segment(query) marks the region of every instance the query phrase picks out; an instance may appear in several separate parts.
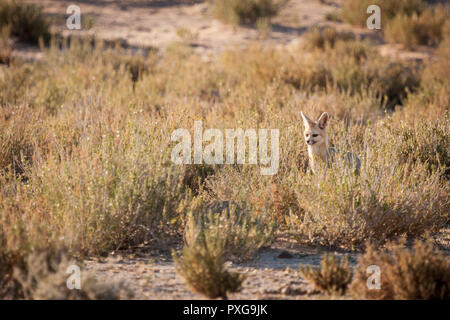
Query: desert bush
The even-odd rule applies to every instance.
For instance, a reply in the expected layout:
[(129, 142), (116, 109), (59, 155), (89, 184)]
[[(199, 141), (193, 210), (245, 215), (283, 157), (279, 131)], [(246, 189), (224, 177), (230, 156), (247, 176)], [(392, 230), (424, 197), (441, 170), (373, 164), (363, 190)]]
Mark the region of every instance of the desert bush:
[[(350, 288), (351, 293), (357, 297), (362, 297), (372, 299), (439, 299), (446, 300), (450, 299), (450, 259), (440, 251), (433, 247), (432, 242), (423, 242), (417, 241), (411, 249), (405, 248), (403, 243), (391, 243), (388, 250), (382, 250), (378, 251), (371, 245), (367, 246), (365, 254), (359, 258), (357, 266), (355, 270), (355, 276)], [(366, 283), (368, 277), (366, 270), (369, 265), (376, 265), (380, 268), (381, 274), (380, 290), (369, 290)]]
[(16, 267), (14, 271), (14, 278), (20, 286), (21, 293), (25, 299), (46, 300), (106, 300), (129, 299), (133, 297), (132, 291), (126, 287), (125, 283), (121, 281), (102, 282), (98, 281), (92, 273), (81, 271), (80, 289), (69, 289), (67, 286), (67, 280), (70, 275), (67, 271), (68, 267), (72, 265), (80, 266), (79, 262), (69, 259), (62, 249), (50, 255), (47, 251), (38, 252), (34, 252), (27, 256), (23, 268)]
[(342, 41), (355, 40), (355, 36), (350, 33), (346, 33), (338, 32), (335, 28), (329, 27), (322, 28), (324, 29), (315, 28), (304, 35), (304, 39), (306, 47), (324, 49), (327, 47), (334, 48), (336, 41)]
[(13, 41), (10, 38), (10, 27), (8, 26), (2, 26), (4, 27), (0, 27), (0, 64), (4, 64), (9, 65), (11, 60), (11, 56), (12, 50)]
[(174, 251), (173, 256), (177, 273), (181, 275), (189, 287), (194, 291), (213, 299), (219, 298), (227, 299), (228, 293), (238, 292), (241, 288), (244, 277), (238, 273), (230, 272), (224, 268), (224, 250), (223, 243), (219, 240), (212, 242), (208, 242), (204, 237), (199, 237), (195, 242), (190, 245), (183, 248), (181, 256), (178, 257)]
[(365, 12), (370, 5), (378, 5), (381, 9), (382, 28), (386, 25), (386, 23), (397, 15), (404, 14), (409, 16), (415, 13), (419, 14), (425, 9), (425, 4), (423, 0), (352, 0), (345, 1), (342, 9), (341, 16), (344, 21), (353, 24), (358, 25), (362, 27), (366, 26), (366, 21), (369, 15)]
[(444, 26), (450, 17), (450, 11), (449, 6), (444, 6), (440, 4), (434, 7), (428, 8), (421, 13), (409, 15), (405, 14), (399, 14), (389, 21), (386, 27), (385, 32), (386, 39), (390, 42), (403, 44), (408, 48), (412, 48), (421, 45), (435, 46), (439, 44), (443, 38), (444, 34)]
[(413, 127), (404, 124), (395, 130), (395, 134), (399, 137), (399, 142), (395, 146), (397, 150), (396, 155), (400, 161), (415, 163), (419, 162), (425, 164), (430, 172), (441, 170), (447, 180), (450, 176), (450, 156), (448, 150), (450, 150), (450, 114), (441, 114), (442, 118), (429, 123), (420, 123)]
[(378, 76), (374, 81), (374, 87), (381, 98), (382, 107), (388, 110), (393, 110), (398, 105), (402, 105), (409, 93), (416, 91), (420, 83), (421, 71), (418, 66), (405, 64), (397, 61), (383, 66)]
[[(435, 59), (428, 63), (425, 68), (421, 81), (421, 86), (426, 90), (428, 94), (432, 95), (438, 95), (442, 91), (447, 91), (450, 87), (450, 80), (448, 76), (448, 72), (450, 71), (450, 37), (446, 39), (441, 43), (436, 52)], [(450, 22), (447, 27), (450, 32)], [(444, 100), (446, 95), (443, 95)], [(443, 100), (442, 103), (446, 103)]]
[(420, 86), (416, 92), (409, 95), (404, 104), (403, 108), (399, 109), (394, 115), (394, 119), (401, 120), (411, 125), (415, 125), (418, 121), (421, 122), (434, 121), (438, 118), (444, 118), (450, 103), (450, 98), (448, 94), (450, 91), (450, 79), (447, 75), (450, 71), (450, 51), (449, 40), (447, 39), (442, 41), (437, 50), (434, 59), (426, 63), (423, 69), (423, 74), (420, 80)]
[(277, 15), (282, 6), (286, 4), (289, 0), (216, 0), (213, 3), (212, 11), (214, 16), (223, 21), (234, 25), (245, 24), (253, 24), (258, 22), (258, 20), (265, 19), (269, 19)]
[(41, 109), (33, 111), (29, 108), (23, 107), (12, 107), (10, 108), (4, 108), (0, 113), (3, 118), (2, 125), (0, 128), (0, 171), (12, 171), (16, 174), (23, 174), (26, 166), (31, 164), (34, 153), (37, 147), (45, 148), (46, 133), (39, 118), (42, 113)]
[(11, 35), (15, 36), (24, 41), (29, 41), (34, 43), (38, 43), (39, 39), (49, 40), (50, 36), (50, 24), (47, 18), (45, 18), (40, 7), (33, 4), (29, 4), (22, 1), (10, 0), (0, 0), (0, 27), (6, 26), (6, 25), (10, 27)]
[(380, 106), (384, 109), (393, 110), (396, 105), (402, 104), (408, 94), (415, 91), (420, 84), (421, 70), (416, 64), (397, 61), (389, 61), (381, 57), (378, 52), (372, 50), (366, 43), (358, 41), (338, 41), (335, 45), (335, 49), (326, 51), (327, 56), (331, 64), (328, 68), (332, 85), (343, 91), (349, 91), (353, 94), (367, 92), (373, 92), (380, 100)]
[[(339, 40), (321, 50), (300, 47), (294, 50), (272, 49), (255, 45), (218, 54), (207, 61), (178, 45), (162, 53), (136, 57), (136, 62), (119, 48), (107, 49), (99, 43), (74, 40), (68, 46), (52, 43), (39, 62), (14, 61), (0, 72), (0, 240), (0, 256), (5, 282), (10, 282), (13, 266), (23, 264), (32, 250), (48, 250), (62, 244), (75, 256), (108, 254), (111, 250), (130, 247), (148, 240), (179, 240), (193, 230), (230, 244), (233, 253), (222, 249), (223, 260), (250, 257), (260, 247), (271, 242), (273, 224), (277, 224), (276, 232), (290, 231), (300, 241), (358, 249), (366, 238), (381, 242), (404, 233), (415, 238), (425, 231), (439, 228), (446, 220), (448, 180), (442, 179), (446, 161), (446, 122), (437, 121), (448, 107), (448, 84), (445, 71), (447, 49), (441, 45), (438, 59), (425, 65), (424, 78), (420, 79), (421, 68), (402, 62), (392, 63), (364, 41)], [(170, 155), (174, 142), (169, 139), (176, 128), (192, 129), (195, 120), (202, 120), (205, 128), (275, 128), (280, 130), (280, 167), (275, 176), (261, 176), (259, 165), (173, 165)], [(357, 152), (363, 161), (361, 176), (355, 177), (339, 164), (330, 169), (325, 180), (307, 174), (308, 158), (300, 124), (299, 110), (314, 115), (327, 110), (333, 117), (329, 130), (332, 145), (339, 149)], [(237, 204), (234, 216), (226, 218), (221, 209), (206, 215), (211, 202)], [(389, 99), (405, 105), (384, 113)], [(426, 135), (431, 135), (439, 153), (439, 158), (431, 146), (426, 146)], [(219, 233), (220, 227), (229, 230), (230, 237)], [(404, 129), (401, 120), (411, 125), (409, 130)], [(212, 255), (205, 248), (200, 255)], [(383, 74), (392, 68), (389, 78)], [(428, 115), (421, 118), (415, 112)], [(248, 240), (246, 226), (250, 231)]]
[(250, 210), (238, 206), (237, 204), (230, 201), (220, 201), (214, 200), (208, 203), (195, 203), (193, 208), (188, 214), (188, 218), (185, 229), (185, 242), (187, 246), (191, 246), (201, 238), (207, 243), (217, 243), (218, 246), (222, 245), (223, 257), (239, 261), (250, 259), (261, 247), (269, 245), (273, 240), (275, 228), (275, 224), (262, 215), (252, 216)]
[[(150, 136), (148, 129), (137, 124), (135, 119), (129, 119), (122, 128), (122, 134), (119, 138), (111, 129), (97, 127), (97, 130), (102, 130), (102, 135), (95, 134), (95, 126), (82, 134), (80, 145), (73, 147), (69, 156), (62, 150), (54, 157), (49, 156), (36, 173), (29, 178), (34, 191), (55, 215), (54, 223), (61, 227), (60, 232), (69, 236), (68, 247), (79, 252), (92, 253), (104, 253), (109, 250), (145, 240), (152, 233), (164, 232), (165, 223), (177, 217), (183, 198), (189, 194), (182, 182), (182, 167), (165, 167), (160, 157), (164, 155), (152, 152), (156, 136)], [(82, 158), (90, 160), (81, 162)]]
[(333, 254), (325, 254), (322, 258), (320, 266), (320, 269), (316, 269), (311, 266), (300, 266), (300, 272), (303, 277), (312, 283), (317, 289), (330, 295), (344, 295), (352, 279), (353, 272), (348, 263), (348, 259), (344, 258), (339, 259)]
[(442, 167), (429, 172), (427, 164), (404, 162), (395, 156), (395, 151), (389, 148), (398, 143), (397, 136), (386, 132), (379, 127), (375, 131), (378, 137), (371, 135), (373, 129), (368, 128), (363, 139), (367, 149), (362, 152), (352, 149), (352, 143), (338, 133), (340, 144), (336, 145), (337, 150), (350, 150), (362, 156), (362, 169), (359, 176), (354, 176), (344, 162), (339, 161), (326, 171), (326, 180), (319, 175), (304, 177), (297, 187), (303, 196), (298, 203), (305, 211), (303, 220), (296, 228), (300, 233), (300, 237), (326, 245), (336, 245), (351, 249), (361, 247), (367, 239), (379, 243), (405, 234), (411, 237), (417, 237), (428, 231), (438, 231), (448, 220), (448, 202), (445, 198), (448, 183), (441, 181)]

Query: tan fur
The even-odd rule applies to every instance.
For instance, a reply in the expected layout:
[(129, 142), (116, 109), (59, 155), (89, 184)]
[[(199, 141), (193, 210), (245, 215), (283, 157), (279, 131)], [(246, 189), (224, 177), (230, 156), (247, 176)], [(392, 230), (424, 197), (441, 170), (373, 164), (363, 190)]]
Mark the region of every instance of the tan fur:
[[(317, 173), (319, 167), (326, 169), (336, 159), (336, 150), (333, 148), (329, 148), (328, 136), (326, 130), (329, 119), (329, 115), (325, 112), (319, 117), (317, 121), (312, 120), (301, 112), (304, 124), (304, 134), (305, 140), (308, 146), (308, 152), (311, 168), (314, 173)], [(345, 162), (351, 167), (354, 168), (356, 173), (359, 174), (361, 163), (360, 158), (349, 151), (344, 158)]]
[[(306, 116), (301, 112), (305, 129), (304, 135), (308, 148), (309, 161), (313, 172), (316, 173), (320, 167), (325, 169), (330, 166), (331, 163), (336, 160), (336, 149), (328, 147), (328, 135), (326, 130), (330, 116), (325, 112), (315, 121)], [(361, 168), (361, 161), (358, 156), (348, 151), (344, 159), (349, 166), (355, 169), (355, 173), (358, 174)]]
[(318, 167), (319, 166), (327, 164), (329, 160), (329, 147), (328, 136), (326, 130), (327, 123), (329, 118), (328, 113), (324, 112), (317, 121), (315, 121), (306, 116), (301, 112), (301, 115), (303, 119), (305, 129), (304, 132), (304, 136), (308, 146), (308, 153), (311, 167), (313, 172), (317, 171)]

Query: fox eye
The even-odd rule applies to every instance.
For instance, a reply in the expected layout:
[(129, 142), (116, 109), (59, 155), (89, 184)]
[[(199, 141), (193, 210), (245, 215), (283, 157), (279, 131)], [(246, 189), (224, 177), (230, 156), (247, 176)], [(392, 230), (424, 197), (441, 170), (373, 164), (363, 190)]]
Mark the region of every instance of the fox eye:
[(318, 136), (318, 134), (314, 134), (311, 136), (316, 137)]
[(305, 136), (308, 137), (309, 135), (309, 133), (306, 133)]

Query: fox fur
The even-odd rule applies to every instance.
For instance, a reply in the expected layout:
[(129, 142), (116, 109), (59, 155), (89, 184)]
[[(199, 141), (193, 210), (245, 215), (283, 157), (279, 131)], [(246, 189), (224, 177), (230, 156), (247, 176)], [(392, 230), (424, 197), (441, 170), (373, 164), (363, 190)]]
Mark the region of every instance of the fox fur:
[[(329, 139), (326, 130), (329, 120), (329, 116), (327, 112), (322, 113), (316, 122), (301, 112), (304, 125), (304, 137), (307, 144), (310, 165), (313, 173), (317, 173), (320, 166), (325, 166), (325, 169), (331, 166), (336, 160), (337, 149), (329, 147)], [(356, 173), (359, 174), (361, 165), (361, 162), (358, 156), (348, 151), (345, 156), (345, 161), (350, 167), (354, 168)]]

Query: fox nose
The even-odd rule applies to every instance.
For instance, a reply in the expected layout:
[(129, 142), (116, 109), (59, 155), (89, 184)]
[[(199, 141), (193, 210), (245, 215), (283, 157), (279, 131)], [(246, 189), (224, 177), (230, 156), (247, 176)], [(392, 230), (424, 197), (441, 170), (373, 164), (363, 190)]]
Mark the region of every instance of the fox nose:
[(307, 141), (307, 144), (310, 144), (311, 142), (311, 140), (309, 138)]

